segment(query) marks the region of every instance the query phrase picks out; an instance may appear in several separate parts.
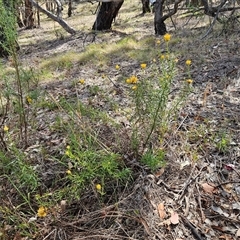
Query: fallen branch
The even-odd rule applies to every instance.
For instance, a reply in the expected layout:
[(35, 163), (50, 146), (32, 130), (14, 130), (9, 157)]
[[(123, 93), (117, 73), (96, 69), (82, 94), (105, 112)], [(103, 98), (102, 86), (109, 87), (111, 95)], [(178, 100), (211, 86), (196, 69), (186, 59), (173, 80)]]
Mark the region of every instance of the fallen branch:
[(30, 1), (33, 5), (35, 7), (41, 12), (47, 15), (48, 17), (57, 22), (69, 33), (73, 35), (74, 34), (77, 32), (67, 24), (64, 20), (60, 18), (48, 11), (43, 8), (36, 2), (34, 1), (36, 0), (30, 0)]

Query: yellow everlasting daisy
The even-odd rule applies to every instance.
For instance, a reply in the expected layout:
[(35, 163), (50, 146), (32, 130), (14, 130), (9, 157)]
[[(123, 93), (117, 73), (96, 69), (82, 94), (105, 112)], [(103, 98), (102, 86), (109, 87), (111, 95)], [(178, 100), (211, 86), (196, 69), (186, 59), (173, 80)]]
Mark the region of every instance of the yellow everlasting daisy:
[(163, 53), (160, 57), (161, 60), (164, 60), (165, 59), (165, 55)]
[(8, 132), (9, 128), (9, 127), (5, 125), (3, 129), (5, 131), (3, 132)]
[(133, 83), (133, 84), (137, 83), (138, 79), (136, 76), (131, 76), (130, 80), (131, 78), (131, 83)]
[(135, 86), (132, 86), (132, 90), (136, 90), (137, 89), (137, 85), (133, 85)]
[(85, 82), (85, 80), (84, 79), (80, 79), (79, 82), (80, 84), (84, 84)]
[(27, 96), (26, 99), (27, 103), (30, 105), (32, 102), (33, 101), (31, 97)]
[(39, 208), (37, 212), (37, 216), (40, 217), (46, 217), (47, 213), (47, 208), (42, 206), (40, 207)]
[(192, 79), (188, 79), (185, 81), (189, 84), (192, 84), (193, 82), (193, 80)]
[(119, 64), (118, 66), (117, 64), (115, 67), (116, 70), (119, 70), (120, 68)]
[(143, 63), (140, 65), (142, 69), (145, 69), (147, 65), (148, 64)]
[(170, 41), (171, 37), (171, 35), (167, 33), (166, 33), (163, 38), (165, 39), (163, 40), (167, 42)]
[(97, 191), (101, 191), (102, 187), (101, 184), (96, 184), (96, 186), (95, 186), (97, 190)]
[(131, 78), (127, 78), (129, 79), (126, 79), (126, 83), (131, 84), (132, 82)]
[(192, 60), (186, 60), (186, 65), (190, 66), (192, 62), (190, 61)]

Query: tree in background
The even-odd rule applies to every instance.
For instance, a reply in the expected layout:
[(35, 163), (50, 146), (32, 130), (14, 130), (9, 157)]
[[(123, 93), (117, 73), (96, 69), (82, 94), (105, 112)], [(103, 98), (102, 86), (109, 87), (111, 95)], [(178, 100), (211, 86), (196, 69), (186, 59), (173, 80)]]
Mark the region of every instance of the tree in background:
[(148, 0), (142, 0), (142, 13), (144, 14), (148, 12), (151, 12), (150, 7), (150, 1)]
[(113, 21), (116, 17), (124, 1), (125, 0), (119, 0), (121, 1), (103, 2), (101, 3), (100, 8), (95, 21), (92, 28), (94, 30), (107, 30), (111, 29), (111, 26)]
[[(16, 20), (15, 1), (13, 0), (0, 0), (0, 55), (1, 57), (8, 56), (15, 49), (13, 48), (18, 48), (17, 39)], [(8, 21), (12, 20), (11, 21), (11, 22)], [(11, 26), (11, 28), (8, 27)]]
[(32, 2), (30, 0), (26, 0), (24, 1), (25, 5), (25, 12), (24, 19), (23, 21), (26, 28), (27, 29), (31, 29), (35, 27), (34, 20), (34, 15)]

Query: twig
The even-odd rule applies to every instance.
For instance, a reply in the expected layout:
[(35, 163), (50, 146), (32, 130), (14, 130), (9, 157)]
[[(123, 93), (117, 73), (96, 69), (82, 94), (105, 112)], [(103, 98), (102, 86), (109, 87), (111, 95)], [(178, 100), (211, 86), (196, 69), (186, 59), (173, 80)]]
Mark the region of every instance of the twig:
[(48, 238), (49, 236), (53, 234), (52, 233), (56, 232), (56, 229), (55, 229), (51, 231), (48, 235), (43, 238), (43, 240), (49, 239)]
[(191, 230), (192, 233), (195, 238), (195, 239), (199, 240), (203, 240), (203, 239), (198, 232), (196, 228), (191, 222), (181, 215), (181, 217), (183, 220), (183, 221), (187, 227)]
[(163, 147), (165, 147), (170, 144), (170, 143), (175, 135), (181, 127), (186, 119), (187, 119), (188, 115), (188, 113), (183, 120), (181, 122), (178, 127), (175, 131), (171, 136), (167, 143), (163, 145), (165, 146)]
[(183, 187), (181, 191), (182, 191), (181, 195), (177, 198), (178, 201), (182, 199), (185, 194), (187, 187), (195, 180), (196, 180), (201, 173), (202, 171), (207, 165), (205, 165), (201, 168), (196, 176), (192, 178), (193, 173), (196, 167), (196, 166), (195, 164), (191, 172), (189, 177), (186, 182), (184, 187)]
[(197, 198), (200, 209), (200, 210), (202, 221), (203, 223), (205, 220), (205, 215), (202, 209), (201, 200), (201, 195), (199, 189), (199, 183), (197, 179), (196, 183), (196, 187), (198, 192), (198, 198)]
[(185, 196), (185, 200), (186, 206), (184, 216), (187, 216), (189, 212), (190, 206), (189, 200), (189, 196)]

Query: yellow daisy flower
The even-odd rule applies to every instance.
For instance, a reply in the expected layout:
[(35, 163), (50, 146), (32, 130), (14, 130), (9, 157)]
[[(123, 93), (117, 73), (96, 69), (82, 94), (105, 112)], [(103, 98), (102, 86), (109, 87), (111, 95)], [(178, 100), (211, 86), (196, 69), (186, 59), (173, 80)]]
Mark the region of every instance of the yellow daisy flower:
[(190, 61), (192, 60), (186, 60), (186, 65), (190, 66), (192, 62)]
[(85, 80), (84, 79), (80, 79), (79, 82), (80, 84), (84, 84), (85, 82)]
[(185, 81), (189, 84), (192, 84), (193, 82), (193, 80), (192, 79), (188, 79)]
[(133, 85), (135, 86), (132, 86), (132, 90), (136, 90), (137, 89), (137, 85)]
[(27, 103), (30, 105), (32, 102), (33, 101), (31, 97), (27, 96), (26, 99)]
[(133, 83), (133, 84), (137, 83), (138, 79), (136, 76), (131, 76), (130, 80), (131, 78), (131, 83)]
[(143, 63), (139, 66), (141, 66), (141, 69), (145, 69), (147, 65), (148, 64)]
[(132, 82), (131, 78), (127, 78), (129, 79), (126, 79), (126, 83), (131, 84)]
[(97, 190), (97, 191), (101, 191), (102, 187), (100, 184), (96, 184), (96, 186), (95, 186)]
[(164, 60), (165, 59), (165, 55), (162, 54), (160, 57), (161, 60)]
[(119, 64), (118, 66), (117, 64), (115, 67), (116, 70), (119, 70), (120, 68)]
[(163, 36), (164, 40), (165, 41), (167, 42), (170, 41), (171, 37), (171, 35), (167, 33)]
[(9, 127), (5, 125), (3, 129), (5, 131), (3, 132), (8, 132), (9, 131)]
[(40, 207), (39, 208), (37, 212), (37, 216), (40, 217), (46, 217), (47, 213), (47, 208), (42, 206)]

